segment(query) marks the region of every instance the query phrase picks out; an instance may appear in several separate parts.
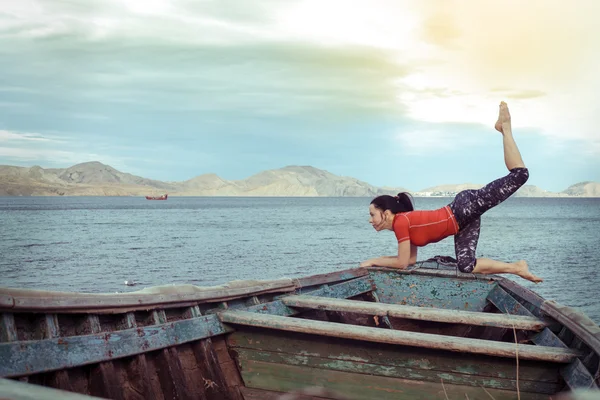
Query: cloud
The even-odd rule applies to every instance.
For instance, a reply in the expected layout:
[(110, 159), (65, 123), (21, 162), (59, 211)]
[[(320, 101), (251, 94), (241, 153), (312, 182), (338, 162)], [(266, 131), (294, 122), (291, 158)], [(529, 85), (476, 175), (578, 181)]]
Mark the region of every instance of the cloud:
[(96, 114), (86, 113), (76, 113), (69, 116), (76, 119), (91, 120), (99, 122), (108, 120), (109, 118), (108, 116)]
[[(440, 2), (423, 2), (413, 3), (421, 21), (420, 40), (431, 45), (427, 57), (440, 61), (420, 69), (417, 85), (410, 76), (405, 81), (404, 91), (413, 93), (415, 98), (406, 104), (412, 117), (423, 121), (440, 122), (446, 121), (481, 122), (494, 118), (485, 110), (491, 110), (501, 100), (508, 100), (510, 108), (521, 115), (512, 121), (519, 127), (535, 127), (550, 136), (590, 139), (598, 136), (591, 108), (600, 86), (600, 80), (595, 72), (600, 68), (600, 37), (594, 16), (600, 11), (600, 4), (592, 1), (580, 1), (576, 6), (567, 8), (557, 1), (531, 1), (526, 3), (510, 0), (499, 3), (489, 2), (464, 2), (451, 0)], [(465, 96), (440, 97), (421, 94), (423, 82), (430, 90), (439, 89), (464, 92)], [(499, 86), (505, 90), (497, 92)]]
[(503, 88), (496, 88), (490, 90), (496, 93), (507, 98), (520, 99), (532, 99), (537, 98), (544, 97), (548, 95), (548, 93), (538, 90), (518, 90)]
[(398, 133), (395, 139), (398, 141), (402, 151), (402, 154), (413, 155), (422, 155), (434, 153), (443, 150), (451, 150), (457, 147), (454, 142), (448, 140), (448, 134), (441, 130), (431, 129), (419, 129)]
[(484, 144), (491, 138), (481, 134), (481, 127), (476, 124), (420, 124), (409, 129), (398, 131), (393, 137), (396, 148), (400, 150), (401, 154), (419, 156), (431, 156), (437, 158), (439, 154), (451, 154), (456, 151), (466, 152), (470, 148)]
[[(414, 153), (436, 145), (436, 140), (449, 139), (439, 132), (454, 123), (494, 125), (499, 100), (508, 100), (516, 129), (533, 128), (550, 138), (576, 138), (588, 142), (597, 137), (595, 97), (600, 88), (599, 38), (593, 14), (599, 3), (584, 0), (568, 8), (557, 2), (529, 1), (507, 0), (501, 3), (448, 1), (357, 0), (351, 3), (339, 0), (319, 1), (158, 0), (54, 1), (34, 0), (7, 4), (0, 15), (0, 63), (4, 68), (0, 83), (0, 107), (14, 112), (2, 119), (5, 129), (42, 131), (46, 128), (90, 132), (117, 140), (127, 137), (132, 141), (167, 132), (183, 142), (192, 135), (217, 138), (234, 134), (278, 137), (299, 135), (301, 125), (312, 134), (327, 135), (334, 126), (373, 123), (375, 135), (383, 124), (393, 125), (392, 130), (408, 125), (410, 133), (397, 138), (403, 148)], [(92, 139), (81, 134), (80, 143), (90, 143)], [(23, 118), (28, 112), (37, 118)]]
[(0, 130), (0, 143), (15, 142), (53, 142), (58, 143), (62, 141), (54, 138), (49, 138), (37, 133), (31, 133), (17, 132), (4, 130)]
[(79, 163), (94, 161), (99, 161), (122, 171), (127, 172), (132, 170), (128, 165), (128, 161), (131, 162), (132, 158), (115, 157), (104, 154), (76, 151), (71, 151), (43, 148), (23, 148), (5, 147), (0, 145), (0, 157), (7, 159), (11, 165), (23, 165), (40, 164), (45, 167), (54, 166), (61, 168), (66, 168)]

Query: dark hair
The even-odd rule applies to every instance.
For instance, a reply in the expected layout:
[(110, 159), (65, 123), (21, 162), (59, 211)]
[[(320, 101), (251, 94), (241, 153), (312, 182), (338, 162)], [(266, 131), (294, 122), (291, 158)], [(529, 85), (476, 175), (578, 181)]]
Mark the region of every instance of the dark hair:
[(409, 193), (405, 192), (400, 192), (396, 196), (384, 195), (379, 196), (373, 199), (370, 204), (374, 205), (378, 209), (382, 211), (390, 210), (394, 214), (401, 212), (413, 211), (414, 209), (412, 197)]

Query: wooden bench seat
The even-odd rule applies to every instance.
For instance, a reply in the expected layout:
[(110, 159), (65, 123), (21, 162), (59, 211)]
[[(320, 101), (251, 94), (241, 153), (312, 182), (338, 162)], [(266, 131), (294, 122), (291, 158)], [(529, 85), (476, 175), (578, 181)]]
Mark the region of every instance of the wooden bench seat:
[(569, 349), (510, 343), (423, 333), (392, 330), (302, 319), (254, 313), (245, 311), (225, 311), (218, 314), (219, 319), (224, 323), (258, 327), (288, 331), (375, 342), (420, 347), (450, 351), (489, 355), (503, 357), (516, 357), (518, 352), (519, 359), (524, 359), (563, 363), (570, 362), (580, 354), (576, 351)]
[(284, 304), (290, 307), (296, 307), (323, 310), (349, 312), (362, 314), (393, 317), (429, 321), (507, 328), (525, 330), (538, 331), (547, 326), (546, 322), (534, 317), (518, 315), (500, 314), (442, 309), (380, 303), (376, 303), (341, 299), (329, 299), (313, 296), (302, 295), (285, 297), (281, 299)]

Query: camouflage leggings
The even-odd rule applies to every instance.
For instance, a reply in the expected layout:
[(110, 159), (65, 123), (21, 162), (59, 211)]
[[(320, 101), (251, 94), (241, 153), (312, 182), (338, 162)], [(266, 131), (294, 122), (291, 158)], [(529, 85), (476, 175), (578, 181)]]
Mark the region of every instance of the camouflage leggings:
[(449, 206), (454, 214), (460, 230), (455, 236), (455, 247), (458, 269), (462, 272), (471, 273), (476, 266), (476, 249), (480, 231), (481, 215), (490, 209), (504, 201), (513, 194), (528, 180), (529, 174), (527, 168), (513, 168), (509, 174), (492, 182), (478, 190), (467, 190), (459, 192)]

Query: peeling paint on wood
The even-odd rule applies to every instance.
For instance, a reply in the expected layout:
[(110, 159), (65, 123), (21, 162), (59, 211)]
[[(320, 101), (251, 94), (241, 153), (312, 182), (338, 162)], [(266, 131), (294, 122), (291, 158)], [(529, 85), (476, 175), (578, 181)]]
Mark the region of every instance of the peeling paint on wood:
[(433, 307), (443, 309), (473, 311), (482, 311), (487, 303), (486, 297), (496, 283), (492, 281), (468, 280), (457, 278), (435, 278), (425, 275), (400, 274), (395, 272), (371, 270), (371, 275), (379, 298), (382, 303), (417, 306), (422, 307)]
[(43, 340), (11, 343), (0, 343), (0, 359), (9, 361), (0, 365), (0, 376), (9, 377), (33, 374), (99, 362), (142, 353), (196, 340), (228, 332), (229, 328), (223, 326), (215, 315), (178, 321), (160, 325), (91, 335), (67, 337)]
[[(350, 340), (291, 332), (287, 332), (284, 336), (278, 331), (250, 328), (243, 328), (229, 335), (228, 341), (232, 349), (239, 353), (243, 349), (264, 352), (272, 352), (305, 357), (320, 357), (338, 361), (375, 364), (397, 368), (405, 368), (413, 370), (436, 371), (449, 374), (466, 375), (487, 379), (516, 380), (515, 362), (511, 359), (499, 357), (465, 354), (458, 357), (453, 353), (415, 347), (409, 347)], [(559, 384), (559, 364), (525, 360), (520, 360), (519, 379), (523, 380), (545, 382)]]
[[(448, 383), (453, 384), (509, 390), (516, 391), (517, 387), (517, 379), (505, 379), (465, 374), (452, 373), (444, 371), (401, 367), (386, 364), (370, 363), (332, 359), (325, 357), (319, 357), (304, 355), (295, 355), (278, 352), (268, 352), (245, 349), (237, 349), (242, 368), (250, 361), (257, 361), (278, 364), (301, 366), (305, 366), (318, 369), (357, 373), (375, 376), (379, 376), (414, 380), (420, 382), (430, 382), (439, 383), (441, 379)], [(563, 385), (559, 383), (540, 382), (520, 379), (519, 390), (538, 393), (553, 394), (560, 390)]]

